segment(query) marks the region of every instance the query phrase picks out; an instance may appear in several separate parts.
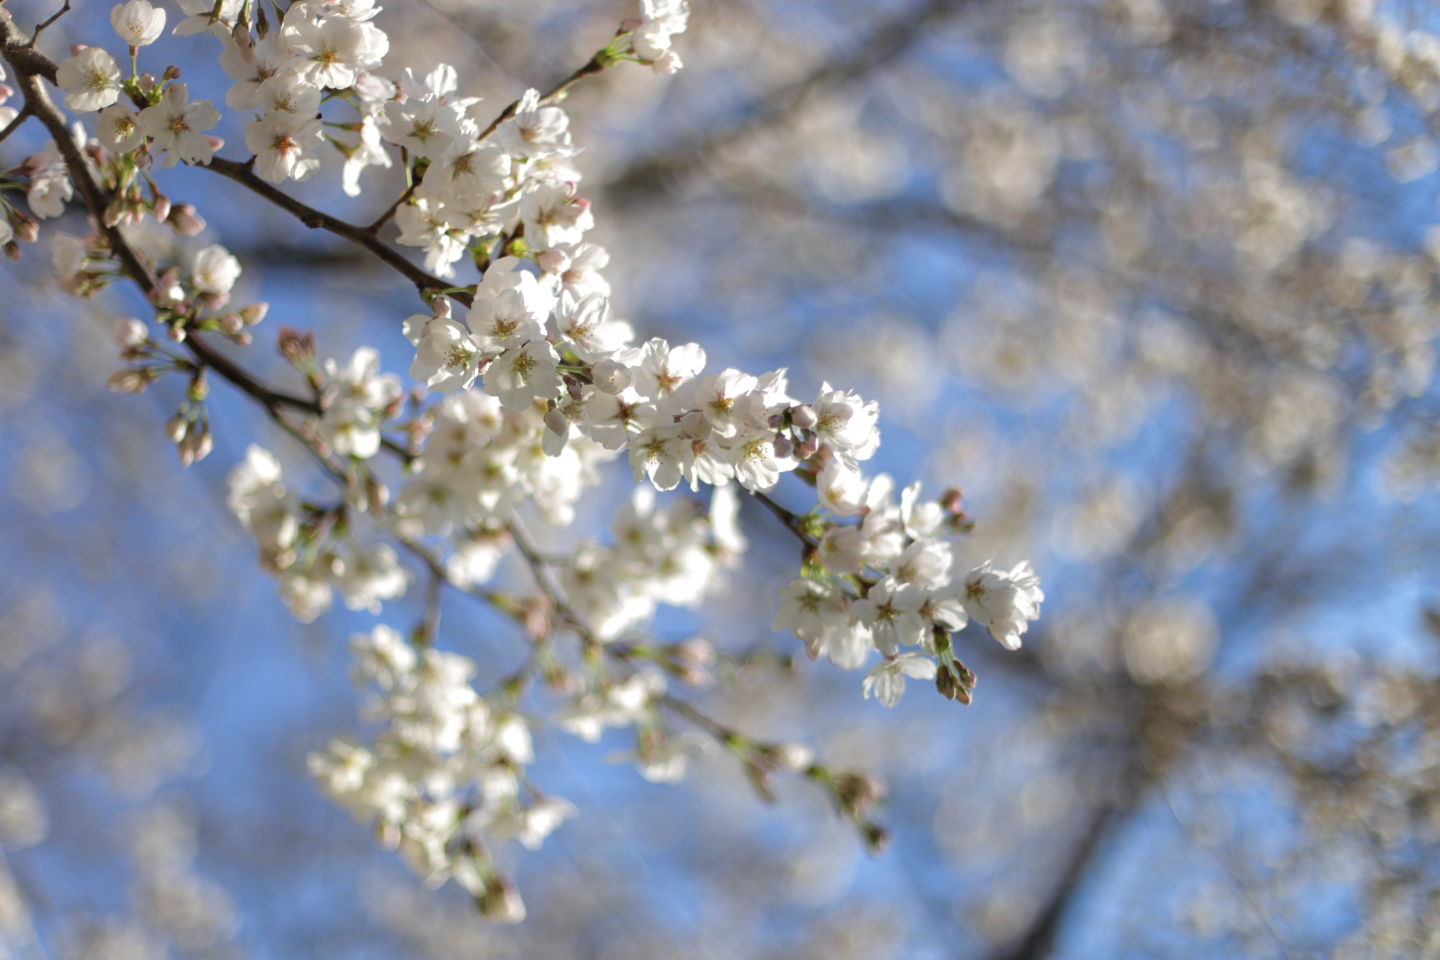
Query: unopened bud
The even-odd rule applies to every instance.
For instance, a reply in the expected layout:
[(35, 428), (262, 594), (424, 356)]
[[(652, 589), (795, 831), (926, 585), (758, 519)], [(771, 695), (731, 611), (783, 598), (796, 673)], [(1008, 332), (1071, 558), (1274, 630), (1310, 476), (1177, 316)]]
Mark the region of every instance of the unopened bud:
[(891, 839), (891, 832), (881, 825), (876, 823), (867, 821), (862, 825), (861, 830), (868, 852), (873, 856), (878, 856), (889, 846)]
[(193, 463), (203, 459), (213, 450), (213, 438), (207, 428), (200, 431), (189, 430), (177, 446), (182, 464), (187, 467)]
[(258, 324), (268, 313), (268, 302), (263, 301), (246, 305), (240, 309), (239, 313), (244, 323), (248, 326), (252, 326)]
[(789, 412), (792, 424), (803, 430), (812, 430), (818, 422), (818, 418), (811, 406), (803, 404), (791, 407)]
[(239, 334), (244, 328), (244, 322), (241, 316), (236, 313), (226, 314), (219, 318), (218, 322), (222, 331), (229, 336), (233, 337)]
[(166, 421), (164, 425), (165, 436), (172, 442), (178, 444), (184, 439), (189, 427), (189, 420), (185, 415), (177, 413)]
[(526, 908), (518, 892), (513, 885), (503, 878), (491, 875), (486, 881), (484, 890), (478, 898), (478, 905), (485, 918), (493, 922), (511, 924), (523, 921), (526, 915)]
[(297, 366), (305, 365), (313, 359), (315, 351), (315, 346), (312, 334), (302, 334), (292, 328), (282, 327), (277, 334), (277, 347), (282, 356)]
[(364, 482), (365, 506), (370, 514), (377, 514), (383, 510), (389, 501), (389, 491), (387, 486), (372, 475), (367, 473)]
[(802, 744), (791, 742), (777, 744), (776, 760), (779, 765), (793, 772), (802, 773), (809, 769), (814, 763), (814, 750)]
[(196, 236), (205, 229), (206, 223), (199, 215), (192, 204), (182, 202), (173, 205), (165, 222), (178, 234), (185, 236)]
[(818, 437), (814, 434), (810, 434), (795, 448), (794, 454), (797, 459), (803, 460), (807, 460), (814, 456), (817, 452), (820, 444)]
[(162, 80), (169, 81), (179, 80), (182, 74), (179, 67), (174, 65), (167, 66), (162, 75)]
[(31, 217), (18, 211), (14, 211), (12, 223), (14, 238), (21, 243), (35, 243), (39, 237), (38, 223)]
[(790, 439), (782, 435), (778, 435), (773, 442), (773, 447), (774, 453), (777, 458), (789, 458), (793, 449), (793, 445)]
[(162, 194), (157, 194), (153, 199), (151, 207), (153, 217), (157, 222), (164, 223), (168, 219), (172, 209), (172, 204), (168, 197)]
[(107, 380), (106, 386), (109, 390), (119, 393), (139, 393), (145, 390), (149, 383), (149, 379), (143, 371), (139, 369), (126, 368), (115, 372)]
[(117, 346), (124, 347), (133, 347), (144, 343), (148, 338), (148, 331), (146, 325), (135, 317), (123, 317), (116, 320), (112, 332), (113, 339)]
[(193, 402), (202, 402), (208, 397), (208, 382), (204, 371), (200, 370), (191, 379), (187, 393), (188, 398)]
[(5, 243), (3, 249), (6, 256), (13, 261), (19, 261), (21, 257), (21, 250), (19, 244), (12, 240)]

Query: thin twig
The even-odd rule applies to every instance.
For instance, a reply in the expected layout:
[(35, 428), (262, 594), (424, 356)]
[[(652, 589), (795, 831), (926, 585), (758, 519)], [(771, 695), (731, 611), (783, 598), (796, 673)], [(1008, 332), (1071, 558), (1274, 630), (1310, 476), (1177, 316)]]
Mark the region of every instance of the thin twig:
[(33, 48), (38, 40), (41, 33), (46, 29), (57, 21), (71, 9), (70, 0), (65, 0), (60, 10), (36, 26), (30, 39), (27, 45)]
[(3, 143), (10, 135), (21, 127), (25, 121), (29, 119), (32, 115), (32, 111), (28, 101), (17, 114), (13, 120), (2, 129), (0, 129), (0, 143)]

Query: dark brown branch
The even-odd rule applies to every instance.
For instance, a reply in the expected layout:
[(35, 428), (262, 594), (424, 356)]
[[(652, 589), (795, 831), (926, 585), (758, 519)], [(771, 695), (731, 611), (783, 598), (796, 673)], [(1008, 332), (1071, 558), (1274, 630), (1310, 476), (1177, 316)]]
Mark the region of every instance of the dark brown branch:
[[(323, 229), (363, 248), (410, 280), (421, 293), (440, 293), (450, 290), (453, 285), (430, 274), (414, 264), (394, 248), (380, 240), (370, 228), (353, 224), (312, 207), (292, 197), (256, 175), (250, 164), (215, 157), (206, 168), (230, 179), (293, 215), (310, 229)], [(467, 305), (470, 301), (469, 295), (454, 291), (452, 298)]]
[[(68, 130), (65, 118), (51, 99), (42, 81), (53, 74), (53, 63), (20, 42), (20, 32), (11, 21), (0, 17), (0, 53), (13, 69), (25, 100), (25, 108), (47, 128), (64, 159), (71, 177), (84, 203), (124, 273), (152, 300), (157, 290), (157, 281), (151, 268), (133, 249), (118, 228), (104, 223), (109, 200)], [(280, 407), (292, 407), (315, 413), (316, 407), (313, 402), (272, 390), (191, 331), (184, 344), (196, 359), (260, 403), (274, 416)]]

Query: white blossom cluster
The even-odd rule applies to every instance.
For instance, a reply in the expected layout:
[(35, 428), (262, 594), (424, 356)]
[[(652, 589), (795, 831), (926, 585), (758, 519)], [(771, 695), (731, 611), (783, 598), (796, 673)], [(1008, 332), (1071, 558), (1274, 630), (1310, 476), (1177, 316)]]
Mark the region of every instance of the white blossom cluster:
[(475, 896), (486, 913), (496, 919), (516, 921), (524, 917), (523, 900), (495, 873), (486, 844), (513, 838), (529, 849), (538, 849), (546, 836), (576, 811), (567, 801), (538, 796), (526, 782), (523, 769), (535, 759), (530, 728), (520, 713), (480, 696), (471, 684), (477, 665), (464, 655), (416, 647), (391, 628), (382, 625), (351, 640), (356, 684), (373, 685), (376, 694), (367, 708), (368, 718), (384, 726), (369, 747), (337, 739), (325, 752), (310, 755), (310, 768), (329, 796), (361, 820), (375, 824), (381, 844), (398, 851), (419, 876), (434, 887), (452, 878)]
[[(54, 70), (69, 111), (98, 114), (92, 136), (78, 123), (72, 136), (110, 192), (102, 229), (86, 239), (56, 234), (51, 256), (65, 290), (88, 297), (127, 270), (141, 282), (170, 341), (209, 331), (244, 346), (267, 305), (222, 312), (240, 275), (240, 262), (217, 243), (178, 258), (156, 226), (190, 237), (205, 229), (196, 209), (165, 197), (145, 170), (185, 162), (274, 183), (306, 179), (337, 158), (344, 192), (357, 196), (363, 170), (401, 163), (408, 187), (359, 242), (373, 249), (392, 215), (402, 244), (423, 249), (427, 270), (451, 279), (466, 259), (479, 269), (476, 283), (451, 287), (426, 274), (417, 281), (429, 310), (403, 320), (416, 390), (381, 368), (378, 351), (361, 346), (346, 360), (316, 358), (313, 339), (282, 332), (280, 350), (307, 381), (309, 397), (282, 399), (237, 379), (278, 420), (298, 405), (304, 419), (290, 430), (345, 488), (337, 502), (312, 501), (289, 487), (278, 458), (254, 444), (229, 477), (229, 507), (250, 534), (294, 616), (308, 622), (335, 602), (377, 614), (411, 585), (402, 554), (423, 560), (437, 592), (441, 582), (488, 600), (526, 629), (543, 669), (555, 634), (579, 639), (585, 666), (546, 681), (567, 698), (558, 723), (589, 741), (611, 727), (635, 727), (637, 750), (628, 756), (648, 779), (679, 779), (696, 742), (659, 721), (669, 674), (697, 683), (711, 654), (699, 642), (673, 648), (659, 671), (634, 662), (659, 605), (698, 606), (744, 553), (738, 487), (758, 497), (803, 544), (802, 576), (783, 588), (775, 628), (795, 632), (810, 654), (854, 670), (879, 654), (862, 690), (894, 706), (908, 678), (934, 679), (942, 695), (967, 701), (974, 678), (955, 657), (949, 635), (975, 619), (1006, 647), (1017, 648), (1043, 597), (1028, 563), (1000, 572), (987, 562), (962, 573), (948, 535), (966, 530), (957, 495), (935, 502), (862, 469), (879, 448), (878, 405), (828, 383), (801, 398), (783, 370), (712, 369), (701, 345), (640, 338), (612, 309), (607, 250), (585, 239), (595, 220), (580, 184), (568, 114), (555, 102), (570, 82), (628, 59), (671, 73), (681, 65), (671, 40), (687, 26), (685, 0), (650, 0), (588, 64), (548, 96), (532, 89), (498, 114), (460, 92), (460, 74), (447, 64), (396, 67), (373, 0), (303, 0), (289, 5), (277, 27), (257, 26), (258, 6), (242, 0), (184, 0), (176, 35), (212, 34), (231, 83), (223, 103), (244, 116), (248, 165), (217, 159), (219, 110), (167, 69), (159, 79), (137, 71), (138, 52), (161, 36), (167, 15), (146, 0), (125, 0), (111, 18), (132, 59), (129, 77), (103, 48), (80, 46)], [(485, 843), (511, 835), (532, 847), (572, 812), (565, 802), (545, 800), (523, 778), (533, 757), (529, 731), (506, 684), (479, 694), (474, 660), (435, 648), (438, 608), (409, 639), (385, 625), (354, 641), (357, 681), (378, 691), (367, 714), (381, 729), (369, 747), (338, 741), (311, 763), (327, 792), (377, 829), (429, 883), (455, 878), (496, 918), (517, 920), (525, 908), (491, 864)], [(191, 387), (169, 430), (186, 464), (210, 452), (206, 371), (237, 380), (192, 339), (193, 359), (151, 338), (140, 320), (124, 319), (115, 334), (126, 368), (110, 379), (113, 389), (136, 393), (167, 372), (189, 375)], [(547, 557), (519, 539), (518, 516), (528, 509), (559, 530), (573, 526), (580, 497), (600, 480), (603, 463), (624, 456), (639, 487), (613, 521), (611, 542), (583, 538)], [(23, 166), (34, 216), (55, 217), (74, 196), (75, 150), (53, 141)], [(747, 771), (809, 770), (807, 751), (748, 745)], [(516, 599), (491, 587), (508, 552), (529, 564), (538, 595)], [(768, 496), (787, 472), (816, 489), (815, 506), (797, 515)], [(844, 810), (862, 810), (847, 779), (823, 773)], [(682, 485), (712, 488), (708, 506), (683, 495), (657, 497)], [(34, 231), (34, 222), (12, 210), (5, 229)]]
[(380, 613), (381, 602), (404, 595), (409, 579), (393, 546), (372, 535), (356, 536), (339, 511), (323, 511), (310, 507), (284, 485), (282, 467), (273, 455), (256, 445), (250, 445), (245, 461), (230, 472), (228, 506), (258, 542), (262, 565), (277, 576), (282, 597), (296, 618), (307, 623), (329, 608), (337, 591), (348, 608)]

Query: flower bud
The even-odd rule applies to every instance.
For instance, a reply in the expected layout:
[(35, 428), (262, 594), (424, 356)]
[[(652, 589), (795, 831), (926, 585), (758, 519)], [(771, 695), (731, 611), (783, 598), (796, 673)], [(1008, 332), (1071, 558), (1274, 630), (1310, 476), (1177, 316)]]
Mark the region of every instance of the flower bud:
[(249, 304), (241, 308), (239, 312), (244, 323), (248, 326), (252, 326), (258, 324), (268, 314), (268, 302), (261, 301), (256, 303)]
[(117, 346), (124, 347), (133, 347), (144, 343), (148, 338), (148, 331), (146, 325), (137, 318), (129, 317), (123, 317), (116, 320), (113, 328), (112, 337)]
[(793, 424), (802, 430), (812, 430), (819, 421), (811, 405), (801, 404), (790, 408), (790, 417)]
[(523, 921), (526, 915), (526, 909), (518, 892), (510, 882), (501, 877), (493, 875), (485, 880), (485, 888), (478, 898), (478, 905), (485, 918), (493, 922), (511, 924)]
[(544, 416), (545, 427), (553, 433), (563, 435), (568, 434), (570, 422), (564, 411), (557, 407), (551, 407)]
[(205, 221), (197, 212), (193, 204), (183, 203), (173, 205), (165, 222), (178, 234), (184, 236), (196, 236), (204, 230), (206, 225)]
[(109, 390), (119, 393), (141, 393), (148, 385), (149, 379), (142, 369), (127, 368), (115, 372), (107, 380), (106, 386)]
[(312, 333), (303, 334), (291, 328), (282, 327), (277, 334), (277, 347), (282, 356), (297, 366), (305, 366), (313, 363), (315, 352), (315, 345)]
[(154, 197), (151, 208), (153, 216), (157, 222), (162, 223), (166, 222), (172, 210), (172, 204), (168, 197), (162, 194), (158, 194)]
[(782, 435), (777, 435), (773, 443), (773, 447), (774, 455), (779, 458), (786, 458), (790, 456), (793, 449), (793, 445), (790, 439)]
[(809, 769), (814, 763), (814, 750), (802, 744), (791, 742), (777, 744), (776, 760), (784, 768), (797, 773), (802, 773)]
[(819, 440), (817, 436), (810, 434), (794, 449), (794, 456), (798, 459), (803, 460), (807, 460), (814, 456), (817, 452), (819, 447)]
[(14, 238), (21, 243), (34, 243), (38, 240), (39, 234), (38, 223), (31, 217), (16, 210), (12, 221), (13, 225)]
[(226, 335), (233, 337), (241, 333), (244, 328), (244, 322), (242, 317), (236, 313), (228, 313), (219, 318), (218, 322), (221, 329)]
[(179, 67), (174, 65), (167, 66), (162, 75), (162, 80), (169, 81), (179, 80), (181, 77), (181, 72)]
[(19, 244), (12, 240), (5, 243), (3, 249), (6, 256), (13, 261), (19, 261), (21, 256), (21, 252)]
[(189, 421), (185, 415), (178, 413), (166, 421), (164, 425), (165, 434), (170, 441), (177, 444), (181, 442), (188, 431)]

